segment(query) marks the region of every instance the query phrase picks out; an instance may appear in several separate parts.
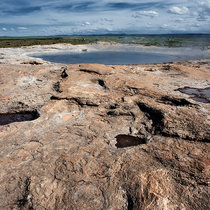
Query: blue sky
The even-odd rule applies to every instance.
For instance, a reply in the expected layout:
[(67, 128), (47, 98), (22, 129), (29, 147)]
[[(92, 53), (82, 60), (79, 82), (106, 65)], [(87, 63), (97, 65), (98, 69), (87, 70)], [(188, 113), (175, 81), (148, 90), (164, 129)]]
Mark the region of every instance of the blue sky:
[(173, 33), (210, 33), (210, 0), (147, 0), (149, 1), (141, 0), (32, 0), (1, 0), (0, 15), (0, 36), (35, 36), (67, 34), (69, 35), (88, 34), (121, 33), (134, 34), (132, 33), (144, 34)]

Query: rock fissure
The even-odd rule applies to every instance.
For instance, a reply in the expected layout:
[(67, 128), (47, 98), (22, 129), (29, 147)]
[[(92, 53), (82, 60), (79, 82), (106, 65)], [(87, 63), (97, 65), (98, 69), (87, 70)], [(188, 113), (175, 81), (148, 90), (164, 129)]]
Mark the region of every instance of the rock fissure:
[(154, 134), (160, 133), (163, 130), (164, 126), (164, 121), (163, 123), (164, 117), (164, 113), (161, 111), (146, 104), (145, 103), (137, 102), (137, 104), (140, 109), (148, 118), (148, 119), (152, 120), (152, 126), (154, 130)]
[(30, 210), (33, 210), (32, 196), (30, 193), (30, 185), (31, 181), (29, 177), (26, 177), (26, 179), (24, 183), (25, 187), (24, 185), (24, 191), (22, 193), (22, 198), (18, 200), (17, 199), (17, 204), (18, 208), (23, 209), (21, 208), (26, 208)]
[(92, 101), (85, 100), (84, 103), (82, 99), (71, 97), (73, 98), (63, 97), (51, 96), (50, 99), (53, 100), (63, 100), (72, 101), (76, 102), (79, 106), (86, 106), (93, 107), (97, 107), (100, 105), (90, 102)]
[(134, 203), (132, 199), (132, 197), (128, 192), (127, 195), (127, 210), (134, 210)]
[(167, 96), (163, 96), (161, 99), (161, 101), (162, 101), (166, 104), (172, 105), (175, 106), (190, 106), (195, 105), (185, 99), (181, 98), (175, 98)]
[(88, 73), (93, 74), (102, 75), (98, 72), (93, 70), (85, 69), (79, 69), (79, 71)]
[(199, 137), (195, 138), (197, 137), (193, 138), (189, 136), (184, 136), (186, 137), (181, 136), (177, 133), (175, 134), (167, 132), (164, 132), (162, 131), (158, 134), (160, 135), (167, 138), (168, 137), (176, 139), (179, 139), (187, 141), (192, 141), (196, 142), (200, 141), (198, 142), (209, 143), (210, 141), (210, 139), (206, 138), (207, 137), (202, 138), (198, 136)]

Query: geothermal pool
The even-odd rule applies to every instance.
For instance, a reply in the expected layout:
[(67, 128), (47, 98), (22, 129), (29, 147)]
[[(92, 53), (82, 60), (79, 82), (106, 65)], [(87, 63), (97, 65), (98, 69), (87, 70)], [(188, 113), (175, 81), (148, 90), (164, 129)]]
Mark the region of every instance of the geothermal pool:
[(177, 60), (179, 58), (176, 56), (169, 55), (157, 53), (144, 52), (118, 51), (100, 51), (88, 52), (84, 51), (86, 52), (80, 52), (74, 53), (70, 52), (66, 53), (51, 54), (39, 55), (33, 56), (36, 57), (41, 58), (47, 61), (58, 63), (69, 64), (93, 63), (102, 64), (108, 64), (112, 65), (123, 64), (140, 64), (157, 63), (168, 62)]
[(44, 51), (37, 54), (32, 55), (33, 57), (42, 58), (42, 59), (50, 62), (66, 64), (78, 64), (87, 63), (108, 64), (113, 65), (122, 64), (120, 65), (127, 64), (140, 64), (159, 63), (176, 61), (181, 60), (179, 61), (194, 59), (210, 58), (210, 50), (206, 51), (196, 48), (169, 48), (151, 47), (147, 47), (127, 45), (122, 45), (110, 46), (106, 47), (98, 45), (94, 47), (87, 46), (79, 47), (75, 46), (70, 49), (65, 50), (61, 48), (53, 52), (48, 52)]

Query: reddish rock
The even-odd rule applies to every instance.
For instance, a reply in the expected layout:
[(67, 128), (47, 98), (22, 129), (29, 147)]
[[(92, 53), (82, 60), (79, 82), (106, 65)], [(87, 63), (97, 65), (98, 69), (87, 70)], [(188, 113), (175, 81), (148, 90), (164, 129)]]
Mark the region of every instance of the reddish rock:
[[(66, 67), (54, 64), (34, 65), (24, 64), (14, 65), (0, 64), (0, 119), (5, 122), (7, 116), (16, 116), (18, 120), (0, 125), (0, 167), (0, 209), (7, 209), (109, 209), (118, 210), (125, 209), (181, 209), (208, 209), (209, 203), (208, 179), (209, 175), (209, 103), (203, 103), (195, 101), (187, 95), (176, 90), (188, 86), (189, 87), (204, 88), (209, 87), (209, 62), (202, 64), (195, 62), (172, 63), (166, 64), (147, 65), (109, 66), (92, 64), (70, 65)], [(28, 113), (38, 113), (37, 117), (28, 119), (18, 115)]]

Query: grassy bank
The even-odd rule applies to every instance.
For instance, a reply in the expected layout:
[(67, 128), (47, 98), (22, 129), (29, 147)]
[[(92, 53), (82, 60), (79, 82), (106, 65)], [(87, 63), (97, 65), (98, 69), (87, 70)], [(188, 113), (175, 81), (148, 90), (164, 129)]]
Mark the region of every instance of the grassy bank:
[(25, 46), (40, 45), (45, 45), (61, 43), (69, 43), (74, 45), (83, 44), (95, 43), (99, 41), (108, 42), (113, 42), (131, 44), (139, 44), (147, 46), (154, 46), (177, 47), (192, 47), (207, 48), (210, 44), (210, 35), (119, 35), (113, 36), (114, 35), (110, 36), (65, 36), (43, 37), (0, 37), (0, 48), (17, 47)]

